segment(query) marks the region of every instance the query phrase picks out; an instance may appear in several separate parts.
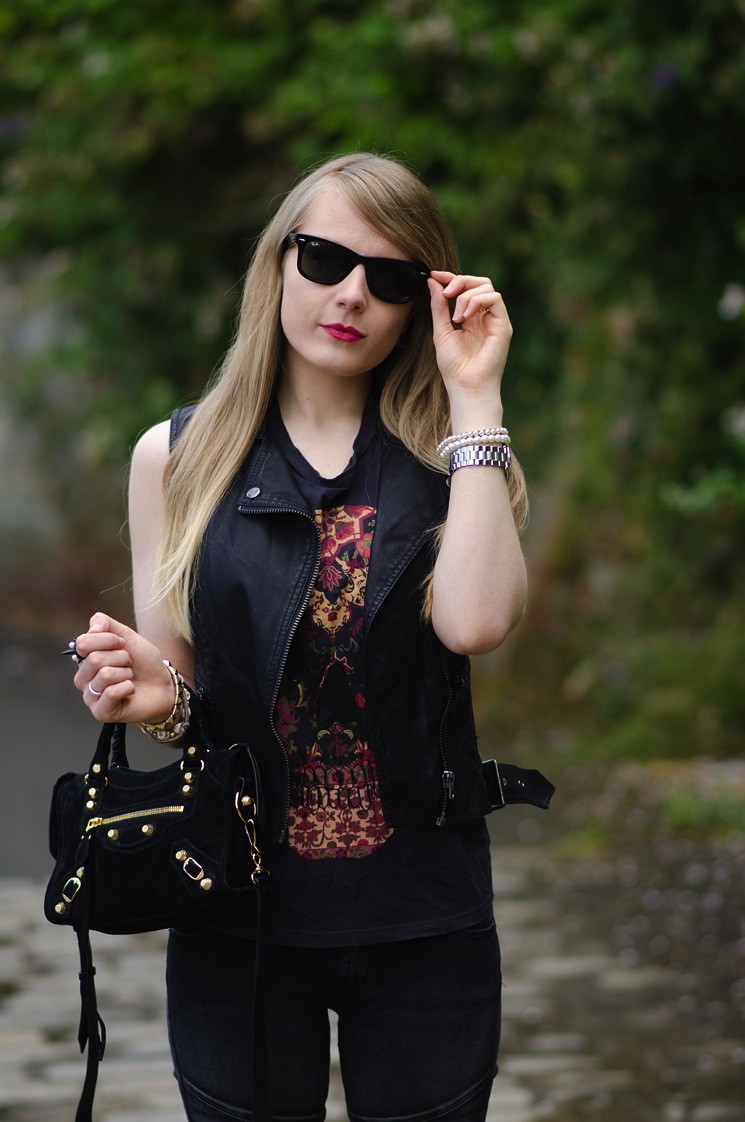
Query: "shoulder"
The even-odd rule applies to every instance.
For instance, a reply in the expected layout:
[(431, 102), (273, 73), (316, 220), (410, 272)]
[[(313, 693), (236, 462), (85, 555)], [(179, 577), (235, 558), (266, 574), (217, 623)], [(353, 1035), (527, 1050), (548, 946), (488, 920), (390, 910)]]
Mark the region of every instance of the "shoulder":
[(164, 421), (147, 430), (138, 440), (133, 451), (131, 469), (133, 476), (151, 476), (156, 473), (162, 475), (169, 457), (170, 449), (170, 421)]

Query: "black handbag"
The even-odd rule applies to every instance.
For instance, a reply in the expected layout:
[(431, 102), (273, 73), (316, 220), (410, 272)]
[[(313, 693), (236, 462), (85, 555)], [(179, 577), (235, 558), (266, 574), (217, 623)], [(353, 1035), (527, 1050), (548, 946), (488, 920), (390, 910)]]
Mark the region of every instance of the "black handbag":
[(52, 923), (71, 926), (76, 932), (80, 954), (81, 1021), (78, 1038), (81, 1050), (88, 1049), (86, 1075), (75, 1122), (91, 1122), (98, 1067), (105, 1048), (105, 1027), (98, 1013), (89, 930), (115, 934), (142, 932), (202, 922), (255, 900), (256, 922), (253, 1053), (254, 1118), (259, 1122), (270, 1119), (265, 1083), (265, 1034), (258, 1023), (263, 1012), (265, 967), (270, 941), (270, 886), (258, 844), (263, 812), (259, 774), (252, 753), (245, 744), (216, 750), (209, 746), (200, 718), (195, 712), (180, 760), (151, 772), (131, 769), (127, 761), (124, 724), (104, 724), (88, 771), (84, 774), (66, 773), (58, 779), (53, 790), (50, 819), (50, 850), (56, 862), (45, 892), (44, 913)]

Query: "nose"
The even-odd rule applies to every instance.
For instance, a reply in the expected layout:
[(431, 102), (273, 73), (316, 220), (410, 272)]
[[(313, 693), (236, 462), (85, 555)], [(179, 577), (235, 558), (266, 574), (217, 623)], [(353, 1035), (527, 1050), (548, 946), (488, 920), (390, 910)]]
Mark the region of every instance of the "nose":
[(359, 308), (365, 308), (369, 294), (364, 265), (360, 263), (354, 267), (348, 275), (340, 281), (337, 287), (336, 300), (342, 307)]

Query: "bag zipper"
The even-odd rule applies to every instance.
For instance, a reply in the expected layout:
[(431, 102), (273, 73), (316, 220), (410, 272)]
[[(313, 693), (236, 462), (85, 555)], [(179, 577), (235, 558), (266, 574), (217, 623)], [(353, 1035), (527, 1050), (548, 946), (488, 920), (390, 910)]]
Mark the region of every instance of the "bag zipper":
[(176, 814), (183, 813), (185, 809), (185, 804), (131, 811), (126, 813), (107, 817), (94, 817), (89, 820), (86, 826), (86, 833), (103, 826), (144, 817), (153, 817), (168, 814)]

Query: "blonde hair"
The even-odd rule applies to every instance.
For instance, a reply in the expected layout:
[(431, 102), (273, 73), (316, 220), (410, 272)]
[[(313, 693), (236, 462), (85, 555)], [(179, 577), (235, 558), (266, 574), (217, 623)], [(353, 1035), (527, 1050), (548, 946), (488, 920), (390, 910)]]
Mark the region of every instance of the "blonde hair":
[[(417, 176), (396, 159), (364, 153), (336, 157), (309, 173), (288, 193), (260, 237), (245, 282), (235, 338), (215, 378), (207, 388), (187, 428), (169, 458), (165, 478), (165, 515), (153, 582), (153, 596), (179, 634), (190, 640), (190, 599), (203, 535), (210, 516), (223, 498), (260, 430), (274, 391), (281, 363), (283, 342), (280, 321), (284, 244), (287, 234), (299, 226), (313, 201), (331, 186), (337, 189), (363, 220), (412, 258), (436, 268), (459, 272), (456, 246), (451, 232), (432, 195)], [(433, 448), (450, 429), (447, 392), (437, 367), (426, 291), (414, 301), (406, 329), (406, 342), (386, 359), (380, 410), (382, 424), (422, 462), (443, 471)], [(513, 458), (510, 492), (515, 522), (521, 528), (528, 512), (523, 472)]]

